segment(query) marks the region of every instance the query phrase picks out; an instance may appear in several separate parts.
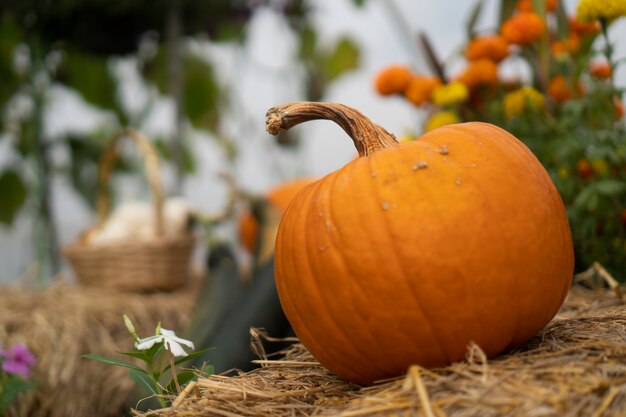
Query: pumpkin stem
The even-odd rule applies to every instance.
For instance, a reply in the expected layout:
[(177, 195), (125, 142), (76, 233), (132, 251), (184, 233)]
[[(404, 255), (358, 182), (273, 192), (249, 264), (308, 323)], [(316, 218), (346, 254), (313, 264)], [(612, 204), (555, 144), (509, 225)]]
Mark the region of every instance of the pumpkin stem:
[(384, 148), (396, 145), (398, 143), (395, 136), (373, 122), (358, 111), (343, 104), (324, 102), (295, 102), (271, 108), (266, 114), (266, 129), (270, 134), (275, 135), (294, 126), (307, 121), (321, 119), (334, 121), (351, 137), (360, 156), (366, 156)]

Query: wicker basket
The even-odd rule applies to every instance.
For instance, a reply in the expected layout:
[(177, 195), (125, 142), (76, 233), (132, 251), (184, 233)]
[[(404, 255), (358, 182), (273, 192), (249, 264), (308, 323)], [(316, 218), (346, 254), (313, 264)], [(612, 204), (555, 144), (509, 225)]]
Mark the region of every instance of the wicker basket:
[[(174, 237), (164, 235), (163, 198), (157, 154), (149, 140), (136, 131), (127, 129), (119, 133), (112, 138), (100, 161), (99, 170), (99, 190), (97, 204), (97, 223), (88, 229), (72, 244), (61, 249), (71, 265), (79, 282), (85, 285), (128, 291), (145, 292), (159, 290), (173, 290), (187, 284), (190, 274), (190, 261), (196, 241), (190, 232)], [(117, 155), (116, 147), (119, 141), (125, 138), (132, 139), (145, 159), (145, 167), (155, 215), (155, 239), (148, 241), (125, 241), (108, 244), (88, 245), (85, 238), (93, 231), (103, 226), (109, 215), (110, 209), (110, 196), (108, 184), (111, 171)]]

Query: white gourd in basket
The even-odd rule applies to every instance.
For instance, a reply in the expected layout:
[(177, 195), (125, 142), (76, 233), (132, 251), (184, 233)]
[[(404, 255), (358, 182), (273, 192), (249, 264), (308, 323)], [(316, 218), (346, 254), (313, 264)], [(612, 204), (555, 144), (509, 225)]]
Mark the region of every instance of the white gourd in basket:
[[(144, 241), (155, 240), (157, 236), (155, 228), (154, 209), (148, 203), (140, 202), (127, 202), (115, 209), (101, 227), (92, 231), (84, 243), (92, 245), (101, 245), (114, 244), (130, 240)], [(188, 227), (192, 210), (188, 202), (181, 198), (172, 198), (165, 201), (163, 207), (163, 237), (170, 237), (179, 236), (188, 232)]]

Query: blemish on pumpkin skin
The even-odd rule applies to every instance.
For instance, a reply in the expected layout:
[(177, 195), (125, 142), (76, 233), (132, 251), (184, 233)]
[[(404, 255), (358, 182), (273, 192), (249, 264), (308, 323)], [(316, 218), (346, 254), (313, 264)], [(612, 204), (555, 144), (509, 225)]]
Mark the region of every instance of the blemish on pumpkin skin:
[(387, 201), (383, 201), (381, 205), (381, 206), (383, 209), (384, 210), (388, 210), (390, 207), (389, 203)]
[(377, 174), (376, 172), (371, 172), (371, 178), (376, 178)]
[(459, 186), (462, 184), (462, 180), (461, 177), (456, 177), (455, 182), (456, 185)]
[(438, 153), (442, 155), (447, 155), (449, 154), (449, 150), (447, 146), (446, 145), (442, 145), (441, 148), (438, 149)]
[(428, 163), (425, 161), (421, 160), (414, 163), (411, 168), (413, 171), (417, 171), (421, 169), (424, 169), (428, 167)]

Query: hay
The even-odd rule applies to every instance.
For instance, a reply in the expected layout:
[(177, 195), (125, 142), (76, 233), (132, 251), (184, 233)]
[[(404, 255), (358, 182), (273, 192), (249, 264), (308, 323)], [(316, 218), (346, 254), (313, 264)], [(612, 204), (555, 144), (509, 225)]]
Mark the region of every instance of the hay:
[[(162, 417), (203, 416), (237, 417), (242, 416), (410, 416), (578, 416), (593, 417), (626, 416), (626, 307), (612, 292), (577, 289), (573, 290), (557, 318), (522, 348), (494, 360), (487, 361), (482, 351), (476, 346), (470, 346), (466, 361), (440, 369), (428, 370), (415, 366), (410, 368), (405, 377), (364, 388), (345, 382), (331, 375), (317, 363), (301, 344), (295, 343), (277, 359), (260, 358), (261, 367), (250, 372), (201, 378), (175, 401), (176, 406), (147, 414), (135, 412), (137, 416), (157, 415)], [(253, 345), (259, 347), (258, 339)]]
[(93, 353), (123, 359), (117, 352), (132, 350), (132, 340), (122, 320), (122, 314), (128, 315), (133, 321), (140, 337), (153, 334), (157, 322), (161, 320), (164, 327), (180, 331), (187, 325), (199, 282), (194, 281), (186, 287), (173, 293), (140, 294), (58, 283), (44, 290), (37, 291), (16, 287), (0, 287), (0, 339), (4, 347), (16, 343), (26, 343), (38, 360), (31, 377), (38, 383), (36, 391), (21, 396), (15, 407), (9, 412), (9, 416), (56, 417), (89, 416), (122, 416), (136, 384), (128, 377), (126, 369), (81, 358), (82, 354)]

